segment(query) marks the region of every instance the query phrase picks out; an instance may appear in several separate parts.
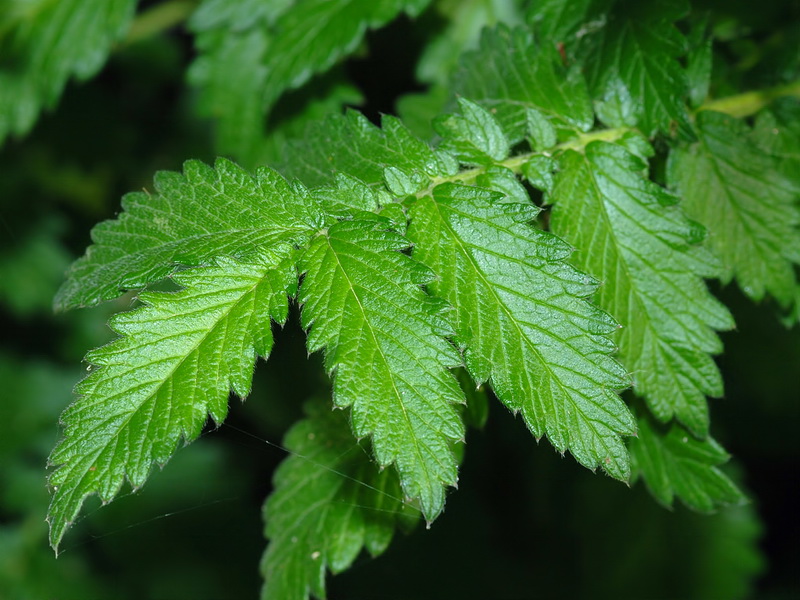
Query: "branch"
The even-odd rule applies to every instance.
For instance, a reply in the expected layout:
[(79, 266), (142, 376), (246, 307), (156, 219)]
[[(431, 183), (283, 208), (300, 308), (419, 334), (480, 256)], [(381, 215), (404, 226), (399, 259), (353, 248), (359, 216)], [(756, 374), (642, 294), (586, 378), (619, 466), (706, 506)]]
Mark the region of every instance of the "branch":
[(127, 35), (118, 45), (117, 49), (123, 48), (158, 34), (171, 28), (186, 20), (195, 9), (198, 4), (197, 0), (170, 0), (162, 4), (157, 5), (137, 15), (132, 23)]
[(752, 91), (707, 102), (698, 108), (695, 114), (705, 110), (712, 110), (724, 113), (737, 118), (743, 118), (757, 113), (778, 98), (792, 96), (800, 99), (800, 80), (761, 90)]

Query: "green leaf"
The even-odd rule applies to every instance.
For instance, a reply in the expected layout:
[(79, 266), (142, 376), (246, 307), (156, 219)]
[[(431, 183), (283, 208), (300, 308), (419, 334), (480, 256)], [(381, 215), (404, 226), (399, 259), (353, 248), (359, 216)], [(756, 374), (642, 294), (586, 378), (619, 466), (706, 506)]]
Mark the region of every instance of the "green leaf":
[(314, 198), (327, 212), (340, 218), (348, 218), (361, 212), (376, 212), (380, 206), (391, 203), (391, 197), (384, 190), (372, 188), (358, 179), (342, 174), (337, 174), (332, 185), (316, 188), (311, 192)]
[(709, 293), (701, 277), (718, 276), (720, 266), (700, 243), (704, 231), (685, 217), (675, 196), (645, 178), (646, 163), (619, 146), (603, 142), (591, 142), (582, 152), (568, 151), (562, 156), (551, 201), (555, 202), (550, 221), (552, 231), (578, 247), (573, 258), (575, 265), (604, 281), (595, 296), (599, 306), (619, 319), (624, 328), (615, 336), (619, 347), (619, 359), (634, 376), (634, 390), (646, 399), (651, 410), (662, 422), (676, 417), (698, 436), (707, 435), (709, 424), (706, 395), (721, 396), (723, 391), (722, 379), (710, 353), (721, 353), (722, 346), (713, 329), (732, 329), (733, 321), (726, 308)]
[(457, 343), (463, 350), (466, 367), (477, 384), (489, 381), (498, 398), (515, 413), (521, 411), (525, 423), (538, 439), (545, 435), (559, 451), (569, 450), (580, 463), (592, 469), (599, 465), (615, 478), (627, 479), (629, 473), (628, 456), (620, 436), (635, 433), (634, 419), (615, 391), (627, 386), (627, 374), (609, 355), (615, 347), (605, 336), (618, 327), (612, 318), (583, 300), (595, 290), (595, 281), (564, 263), (572, 248), (553, 235), (534, 229), (527, 224), (538, 212), (531, 204), (501, 203), (501, 195), (477, 188), (444, 183), (413, 203), (408, 237), (414, 244), (414, 256), (440, 276), (428, 285), (432, 293), (448, 301), (455, 308), (451, 314)]
[(531, 145), (534, 150), (539, 151), (551, 148), (557, 144), (557, 132), (545, 115), (533, 108), (528, 108), (526, 112), (528, 134), (531, 140)]
[(210, 30), (216, 28), (225, 28), (236, 33), (256, 26), (260, 21), (273, 26), (276, 19), (287, 11), (293, 4), (295, 0), (272, 0), (268, 3), (261, 0), (202, 0), (190, 17), (189, 25), (192, 30), (198, 32)]
[(702, 111), (696, 116), (698, 143), (676, 148), (669, 156), (668, 179), (683, 198), (683, 205), (687, 213), (710, 230), (709, 245), (720, 258), (725, 270), (722, 278), (725, 283), (735, 277), (744, 292), (758, 302), (769, 292), (785, 307), (792, 302), (796, 284), (794, 264), (800, 263), (800, 212), (795, 201), (798, 195), (795, 185), (782, 174), (774, 158), (760, 149), (754, 141), (750, 129), (741, 121), (714, 111)]
[(481, 165), (488, 166), (507, 158), (509, 151), (509, 144), (497, 122), (487, 111), (476, 104), (464, 98), (459, 98), (458, 103), (462, 114), (445, 115), (433, 122), (437, 133), (444, 138), (441, 148), (454, 154), (463, 165)]
[[(30, 505), (28, 497), (17, 506), (6, 496), (12, 491), (11, 470), (20, 457), (31, 451), (45, 455), (52, 443), (52, 426), (70, 395), (75, 379), (79, 374), (79, 368), (65, 368), (53, 362), (47, 362), (39, 358), (15, 356), (4, 348), (0, 348), (0, 387), (3, 391), (4, 400), (0, 405), (0, 422), (4, 423), (0, 437), (0, 500), (7, 511), (24, 512)], [(35, 461), (24, 463), (37, 468), (37, 491), (42, 497), (46, 506), (47, 495), (42, 492), (40, 462), (38, 455)]]
[[(687, 558), (687, 576), (694, 579), (694, 590), (697, 598), (737, 599), (751, 597), (758, 588), (759, 576), (767, 570), (767, 561), (761, 542), (765, 528), (754, 505), (741, 503), (742, 505), (729, 507), (711, 516), (699, 515), (695, 526), (691, 530), (693, 536), (701, 530), (702, 545), (698, 550), (701, 556)], [(667, 527), (673, 528), (673, 522), (668, 522)], [(685, 548), (681, 540), (678, 547)]]
[(444, 21), (443, 26), (426, 45), (417, 63), (416, 74), (418, 81), (443, 86), (448, 85), (450, 75), (457, 65), (460, 56), (464, 51), (474, 49), (478, 42), (482, 29), (501, 23), (513, 26), (522, 25), (522, 3), (518, 0), (460, 0), (456, 2), (438, 2), (434, 4), (436, 16)]
[(776, 159), (775, 168), (797, 188), (800, 198), (800, 98), (784, 98), (772, 104), (769, 110), (761, 111), (756, 118), (752, 137), (761, 149)]
[[(636, 598), (740, 600), (757, 596), (759, 575), (767, 564), (760, 548), (764, 529), (754, 504), (721, 507), (713, 514), (704, 514), (678, 505), (669, 511), (640, 490), (610, 490), (595, 478), (584, 478), (576, 488), (569, 488), (569, 499), (552, 493), (549, 504), (557, 514), (547, 513), (551, 520), (560, 524), (569, 519), (571, 529), (580, 533), (581, 545), (560, 541), (563, 548), (559, 555), (577, 551), (575, 559), (585, 566), (581, 572), (590, 573), (601, 557), (613, 556), (614, 560), (602, 561), (602, 577), (581, 577), (579, 581), (569, 584), (569, 597), (586, 598), (617, 598), (621, 596)], [(727, 470), (735, 481), (742, 480), (734, 463)], [(557, 536), (563, 525), (555, 525), (552, 534)], [(564, 584), (559, 582), (554, 589), (561, 590)]]
[(29, 317), (36, 313), (47, 314), (52, 310), (52, 297), (62, 280), (64, 271), (69, 264), (70, 256), (58, 240), (62, 226), (59, 220), (49, 219), (36, 224), (36, 229), (23, 239), (17, 239), (15, 244), (8, 253), (0, 251), (0, 306), (21, 318)]
[(338, 67), (324, 76), (316, 79), (286, 99), (284, 105), (289, 107), (283, 112), (277, 109), (267, 135), (258, 146), (257, 154), (251, 164), (258, 165), (275, 165), (284, 162), (287, 145), (302, 139), (309, 124), (322, 121), (328, 116), (341, 114), (344, 106), (358, 106), (363, 104), (365, 100), (360, 90), (352, 84), (341, 82), (344, 77)]
[(198, 33), (195, 40), (199, 55), (187, 73), (189, 82), (198, 89), (196, 108), (199, 114), (216, 119), (215, 144), (219, 152), (233, 155), (243, 163), (252, 164), (265, 137), (265, 113), (263, 96), (268, 70), (261, 60), (269, 44), (269, 37), (264, 27), (253, 27), (243, 31), (233, 31), (223, 28)]
[(122, 337), (86, 356), (93, 372), (75, 388), (79, 398), (61, 415), (65, 434), (48, 459), (54, 469), (48, 481), (54, 492), (48, 515), (51, 546), (57, 548), (65, 532), (74, 521), (86, 496), (97, 493), (105, 504), (115, 497), (126, 478), (135, 489), (143, 485), (154, 463), (164, 466), (182, 438), (187, 444), (198, 436), (209, 415), (219, 425), (226, 417), (229, 389), (244, 398), (249, 392), (255, 359), (268, 356), (273, 344), (270, 319), (284, 323), (288, 310), (287, 294), (293, 293), (297, 278), (289, 246), (281, 253), (275, 250), (268, 259), (246, 264), (220, 257), (215, 265), (183, 271), (173, 276), (174, 281), (186, 289), (176, 293), (145, 293), (139, 296), (145, 307), (115, 316), (109, 326)]
[(630, 106), (640, 130), (649, 137), (661, 131), (668, 131), (673, 122), (682, 127), (688, 127), (688, 116), (685, 105), (685, 97), (688, 92), (687, 76), (678, 60), (687, 52), (687, 41), (673, 23), (687, 14), (688, 6), (683, 0), (656, 3), (637, 3), (632, 0), (617, 3), (606, 25), (589, 37), (582, 54), (585, 58), (587, 78), (594, 97), (600, 99), (616, 88), (622, 88), (630, 99)]
[(313, 240), (301, 263), (305, 277), (298, 297), (303, 304), (302, 324), (309, 329), (308, 348), (311, 352), (325, 348), (325, 366), (334, 376), (334, 403), (340, 407), (352, 406), (352, 427), (357, 437), (371, 436), (376, 460), (380, 466), (396, 464), (404, 492), (409, 498), (419, 499), (423, 514), (430, 523), (444, 507), (444, 486), (457, 484), (456, 463), (450, 446), (464, 439), (463, 425), (454, 405), (465, 402), (455, 378), (446, 370), (461, 363), (459, 355), (442, 336), (450, 333), (446, 321), (439, 313), (443, 307), (425, 295), (419, 287), (434, 277), (425, 267), (400, 252), (410, 243), (399, 235), (381, 230), (385, 221), (365, 218), (335, 224)]
[(436, 137), (432, 124), (434, 119), (443, 113), (450, 99), (449, 89), (443, 85), (437, 85), (431, 87), (423, 93), (409, 93), (398, 98), (395, 104), (396, 113), (406, 127), (418, 138), (430, 141)]
[(196, 41), (201, 54), (190, 71), (190, 81), (200, 89), (200, 112), (218, 119), (218, 147), (221, 152), (233, 154), (249, 164), (254, 164), (259, 154), (259, 146), (264, 143), (267, 118), (278, 99), (288, 90), (299, 88), (316, 74), (325, 72), (346, 56), (354, 52), (363, 39), (367, 30), (382, 27), (403, 12), (413, 16), (419, 14), (430, 0), (302, 0), (293, 3), (281, 2), (274, 6), (269, 2), (254, 3), (250, 0), (230, 1), (224, 13), (214, 14), (219, 1), (213, 0), (201, 6), (191, 24), (200, 35)]
[(635, 474), (642, 476), (650, 492), (665, 506), (672, 506), (675, 495), (691, 509), (708, 513), (720, 507), (744, 504), (746, 498), (733, 482), (716, 467), (728, 461), (729, 456), (717, 442), (708, 436), (705, 440), (697, 440), (677, 423), (666, 427), (651, 421), (650, 417), (641, 417), (638, 421), (638, 437), (628, 442)]
[(497, 119), (512, 144), (523, 139), (528, 131), (527, 108), (533, 108), (550, 118), (556, 127), (588, 131), (595, 122), (585, 82), (579, 70), (563, 68), (560, 55), (554, 47), (537, 44), (529, 31), (500, 26), (495, 29), (484, 31), (479, 49), (463, 56), (451, 87), (453, 92), (473, 100), (491, 112)]
[(183, 175), (172, 172), (159, 172), (155, 178), (155, 195), (145, 192), (126, 194), (122, 203), (124, 211), (117, 220), (100, 223), (92, 231), (93, 246), (88, 249), (86, 255), (74, 263), (55, 299), (56, 307), (62, 309), (94, 304), (119, 295), (119, 290), (139, 288), (166, 276), (180, 265), (194, 266), (223, 255), (244, 258), (283, 244), (301, 243), (309, 237), (310, 231), (322, 226), (322, 217), (302, 188), (291, 186), (274, 171), (262, 167), (253, 176), (228, 160), (218, 159), (214, 169), (198, 161), (186, 161)]
[(8, 135), (22, 136), (30, 131), (42, 110), (51, 109), (55, 106), (71, 76), (81, 80), (87, 80), (99, 71), (106, 59), (112, 44), (121, 38), (127, 29), (136, 6), (136, 0), (34, 0), (30, 1), (12, 0), (4, 2), (0, 22), (0, 123), (0, 146)]
[(261, 595), (264, 600), (305, 600), (310, 595), (325, 599), (325, 571), (338, 573), (348, 569), (364, 547), (373, 557), (382, 554), (387, 547), (397, 526), (408, 528), (416, 523), (419, 513), (401, 500), (402, 492), (396, 471), (389, 469), (379, 471), (368, 455), (365, 445), (354, 440), (344, 413), (315, 403), (307, 408), (309, 416), (292, 427), (282, 443), (292, 454), (277, 470), (273, 479), (274, 491), (264, 504), (265, 534), (270, 541), (260, 565), (266, 583)]
[(710, 85), (712, 66), (712, 39), (708, 33), (709, 25), (709, 15), (704, 15), (693, 24), (687, 37), (689, 45), (686, 72), (690, 104), (694, 107), (700, 106), (707, 98)]
[(367, 29), (381, 27), (403, 11), (414, 17), (424, 10), (431, 0), (389, 0), (378, 2), (371, 0), (299, 0), (275, 22), (275, 32), (263, 60), (269, 71), (265, 84), (265, 105), (267, 110), (285, 90), (298, 87), (304, 83), (315, 73), (324, 72), (344, 56), (353, 52), (364, 36)]
[(615, 0), (539, 0), (529, 5), (527, 17), (539, 39), (557, 44), (562, 43), (566, 53), (571, 55), (575, 49), (575, 44), (584, 36), (605, 25), (606, 21), (605, 12)]
[(494, 166), (484, 169), (484, 172), (475, 177), (475, 185), (499, 192), (504, 195), (509, 202), (525, 204), (530, 201), (527, 190), (511, 170), (501, 166)]
[(522, 174), (531, 185), (540, 190), (546, 192), (551, 192), (554, 184), (554, 173), (557, 167), (557, 163), (552, 157), (543, 155), (534, 155), (522, 165), (521, 170)]
[(395, 117), (383, 116), (381, 129), (372, 124), (360, 113), (351, 110), (343, 116), (335, 116), (309, 126), (303, 140), (294, 142), (287, 150), (285, 163), (279, 165), (279, 170), (288, 177), (300, 179), (305, 185), (312, 186), (330, 183), (334, 173), (341, 172), (357, 178), (368, 184), (383, 183), (386, 167), (391, 167), (414, 179), (422, 180), (431, 177), (453, 175), (458, 172), (458, 162), (448, 153), (434, 150), (427, 144), (417, 138)]
[(636, 105), (626, 84), (619, 77), (615, 77), (606, 84), (602, 97), (597, 99), (595, 103), (595, 108), (598, 119), (606, 126), (610, 128), (619, 128), (624, 127), (631, 128), (636, 126), (638, 118), (636, 112)]

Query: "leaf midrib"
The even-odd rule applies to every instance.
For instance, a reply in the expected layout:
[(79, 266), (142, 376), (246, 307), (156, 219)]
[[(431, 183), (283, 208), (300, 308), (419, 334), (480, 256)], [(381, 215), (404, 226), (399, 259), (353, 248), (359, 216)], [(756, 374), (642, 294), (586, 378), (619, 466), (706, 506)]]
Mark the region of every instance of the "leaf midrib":
[[(382, 346), (379, 342), (370, 321), (366, 310), (357, 293), (354, 284), (343, 265), (338, 253), (331, 242), (330, 236), (326, 235), (325, 240), (331, 252), (335, 258), (337, 266), (348, 285), (350, 292), (355, 299), (361, 312), (363, 320), (388, 372), (393, 373)], [(407, 431), (411, 434), (410, 436), (417, 459), (419, 465), (423, 467), (428, 481), (439, 478), (432, 478), (425, 461), (422, 455), (416, 433), (410, 421), (402, 396), (397, 388), (394, 377), (393, 376), (390, 380), (392, 390), (401, 408)], [(393, 448), (393, 454), (397, 461), (397, 451)]]

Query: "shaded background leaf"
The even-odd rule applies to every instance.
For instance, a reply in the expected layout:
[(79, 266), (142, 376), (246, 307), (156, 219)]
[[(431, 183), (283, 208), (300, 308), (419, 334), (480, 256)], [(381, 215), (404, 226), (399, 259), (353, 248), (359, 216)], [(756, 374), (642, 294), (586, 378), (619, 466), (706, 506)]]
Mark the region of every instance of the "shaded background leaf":
[(796, 201), (798, 192), (795, 184), (781, 173), (774, 157), (764, 153), (753, 143), (751, 130), (742, 122), (726, 115), (712, 111), (702, 111), (697, 116), (698, 142), (687, 148), (678, 148), (670, 154), (669, 177), (671, 184), (683, 197), (683, 206), (688, 215), (714, 232), (709, 238), (709, 246), (721, 259), (724, 269), (722, 280), (726, 283), (735, 277), (743, 291), (758, 302), (769, 292), (783, 307), (793, 302), (797, 279), (795, 270), (800, 261), (800, 209)]
[(5, 0), (0, 7), (0, 57), (0, 145), (10, 135), (22, 136), (30, 131), (42, 110), (53, 109), (71, 76), (84, 81), (96, 74), (106, 60), (112, 44), (120, 39), (127, 29), (137, 4), (136, 0), (67, 0), (56, 2), (45, 0), (26, 1), (18, 0)]
[(582, 153), (570, 151), (562, 155), (554, 189), (548, 200), (555, 203), (551, 218), (551, 229), (579, 248), (573, 258), (575, 264), (604, 282), (595, 296), (599, 305), (621, 321), (623, 328), (616, 336), (621, 361), (634, 376), (634, 391), (645, 398), (651, 411), (664, 423), (675, 417), (701, 438), (708, 434), (709, 422), (706, 395), (718, 397), (723, 393), (722, 380), (711, 355), (721, 352), (722, 346), (714, 331), (733, 328), (733, 320), (727, 309), (708, 292), (702, 278), (720, 274), (719, 263), (701, 244), (706, 234), (684, 215), (677, 198), (644, 177), (646, 164), (619, 146), (593, 141)]
[(325, 598), (325, 570), (337, 573), (346, 570), (363, 549), (376, 557), (385, 551), (397, 527), (409, 531), (420, 520), (417, 510), (403, 502), (400, 483), (394, 469), (379, 470), (372, 460), (369, 449), (353, 438), (347, 418), (343, 412), (331, 410), (328, 401), (311, 403), (307, 407), (308, 418), (295, 424), (282, 442), (291, 453), (274, 475), (275, 490), (264, 504), (265, 534), (270, 541), (260, 566), (265, 578), (262, 599), (303, 600), (312, 595)]

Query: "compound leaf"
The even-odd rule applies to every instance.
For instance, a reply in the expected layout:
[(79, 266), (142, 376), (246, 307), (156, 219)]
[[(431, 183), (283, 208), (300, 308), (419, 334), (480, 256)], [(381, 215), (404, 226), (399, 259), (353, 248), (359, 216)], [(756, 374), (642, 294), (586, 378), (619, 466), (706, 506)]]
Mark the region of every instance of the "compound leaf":
[(322, 218), (304, 190), (291, 186), (274, 171), (262, 167), (254, 177), (230, 161), (218, 159), (214, 169), (198, 161), (186, 161), (183, 175), (172, 172), (159, 172), (155, 178), (155, 194), (140, 192), (128, 194), (123, 198), (123, 212), (118, 219), (99, 224), (92, 231), (93, 246), (88, 249), (85, 256), (74, 263), (55, 299), (56, 307), (63, 309), (92, 304), (118, 296), (121, 289), (139, 288), (166, 276), (179, 265), (192, 266), (207, 262), (216, 256), (245, 257), (287, 243), (302, 243), (312, 230), (322, 225)]
[(179, 441), (190, 442), (198, 436), (209, 414), (218, 425), (226, 418), (229, 389), (244, 398), (249, 391), (256, 356), (267, 357), (273, 345), (270, 318), (283, 324), (288, 312), (287, 294), (293, 293), (297, 279), (290, 245), (284, 245), (283, 252), (276, 251), (260, 262), (244, 263), (221, 257), (214, 265), (187, 270), (174, 275), (175, 282), (186, 288), (176, 293), (145, 293), (139, 296), (145, 307), (113, 317), (109, 326), (123, 337), (90, 353), (86, 359), (96, 368), (75, 388), (80, 397), (61, 415), (66, 434), (53, 451), (48, 462), (55, 468), (49, 479), (53, 494), (48, 516), (51, 546), (57, 548), (67, 528), (75, 519), (86, 496), (96, 492), (105, 504), (117, 494), (126, 478), (135, 489), (143, 485), (154, 463), (163, 466), (174, 452)]
[(702, 111), (696, 116), (698, 143), (676, 148), (670, 155), (668, 173), (669, 180), (683, 198), (683, 205), (688, 215), (710, 229), (709, 245), (720, 258), (725, 269), (722, 278), (726, 283), (735, 277), (743, 291), (754, 300), (761, 300), (767, 292), (785, 306), (793, 301), (796, 288), (795, 264), (800, 263), (800, 212), (795, 201), (798, 195), (796, 185), (782, 174), (774, 158), (758, 147), (747, 125), (729, 116), (711, 111)]
[(718, 443), (710, 437), (703, 440), (696, 439), (679, 424), (673, 424), (667, 428), (651, 421), (650, 417), (645, 416), (638, 419), (638, 438), (629, 442), (634, 473), (641, 475), (653, 496), (666, 506), (672, 506), (675, 495), (693, 510), (709, 513), (720, 507), (743, 504), (747, 499), (734, 483), (717, 467), (731, 458)]
[(4, 3), (0, 17), (0, 54), (2, 61), (0, 68), (0, 146), (8, 135), (24, 135), (31, 129), (42, 110), (54, 108), (70, 76), (84, 81), (96, 74), (105, 61), (112, 44), (121, 38), (128, 26), (135, 10), (137, 0), (36, 0), (30, 1), (13, 0)]
[(635, 433), (634, 419), (615, 391), (627, 386), (627, 373), (609, 355), (615, 348), (605, 336), (617, 328), (616, 321), (584, 300), (596, 287), (594, 280), (565, 263), (572, 249), (557, 237), (533, 228), (525, 222), (534, 218), (537, 211), (532, 205), (501, 201), (502, 196), (484, 189), (444, 183), (414, 202), (408, 236), (415, 243), (414, 256), (440, 276), (428, 285), (431, 292), (452, 304), (456, 343), (463, 348), (465, 365), (478, 385), (488, 380), (500, 400), (516, 413), (521, 411), (524, 421), (537, 438), (545, 435), (559, 451), (569, 450), (580, 463), (590, 468), (599, 466), (616, 478), (627, 479), (629, 473), (628, 456), (620, 436)]
[(265, 534), (270, 541), (261, 563), (261, 570), (265, 580), (262, 596), (264, 600), (305, 600), (310, 595), (325, 598), (325, 571), (338, 573), (349, 567), (364, 547), (373, 557), (381, 554), (387, 547), (397, 526), (407, 528), (415, 524), (419, 516), (417, 511), (401, 501), (402, 492), (396, 471), (392, 469), (378, 470), (363, 445), (355, 441), (343, 411), (332, 411), (318, 403), (308, 406), (309, 417), (294, 425), (282, 443), (292, 453), (277, 470), (273, 479), (274, 491), (264, 504)]
[(722, 396), (722, 379), (710, 353), (720, 353), (722, 346), (713, 329), (730, 329), (734, 322), (725, 307), (710, 295), (702, 279), (719, 274), (719, 265), (700, 244), (704, 231), (685, 217), (673, 195), (644, 177), (646, 163), (620, 146), (603, 142), (591, 142), (582, 152), (568, 151), (562, 157), (551, 199), (555, 204), (551, 216), (551, 230), (579, 248), (573, 256), (576, 266), (605, 281), (596, 294), (598, 305), (618, 318), (624, 327), (616, 337), (619, 348), (619, 359), (634, 376), (636, 392), (644, 397), (653, 413), (663, 422), (676, 417), (698, 436), (707, 435), (709, 423), (706, 395)]
[(334, 376), (334, 403), (340, 407), (352, 407), (352, 426), (357, 437), (371, 436), (376, 460), (382, 466), (395, 463), (405, 495), (419, 500), (423, 514), (431, 522), (444, 506), (444, 486), (457, 484), (456, 463), (450, 446), (464, 438), (463, 424), (455, 406), (465, 400), (456, 379), (446, 370), (461, 363), (458, 353), (443, 337), (451, 331), (440, 313), (442, 306), (425, 295), (419, 287), (433, 278), (428, 269), (400, 252), (410, 244), (400, 235), (386, 231), (386, 220), (365, 217), (337, 223), (312, 241), (300, 264), (305, 276), (298, 297), (303, 304), (302, 323), (308, 329), (308, 351), (325, 350), (325, 366)]

